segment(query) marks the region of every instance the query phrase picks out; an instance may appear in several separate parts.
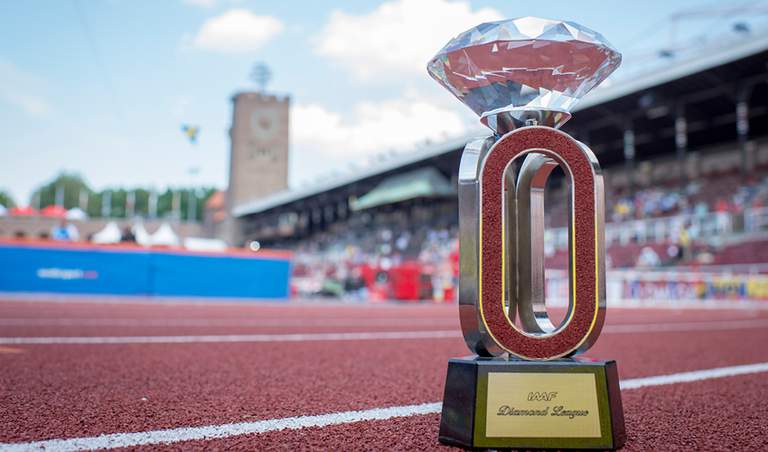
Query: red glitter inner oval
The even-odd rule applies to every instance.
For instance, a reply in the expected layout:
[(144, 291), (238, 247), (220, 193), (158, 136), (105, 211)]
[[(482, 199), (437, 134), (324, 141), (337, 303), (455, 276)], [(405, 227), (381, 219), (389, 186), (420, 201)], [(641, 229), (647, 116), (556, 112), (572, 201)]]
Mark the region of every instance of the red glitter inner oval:
[[(573, 354), (589, 334), (599, 311), (597, 301), (595, 200), (594, 175), (591, 162), (572, 138), (554, 129), (542, 127), (525, 127), (517, 130), (505, 136), (494, 145), (483, 163), (481, 179), (481, 243), (482, 247), (480, 285), (482, 318), (488, 330), (499, 345), (509, 352), (522, 357), (537, 359), (552, 359)], [(502, 265), (503, 251), (497, 244), (503, 243), (502, 228), (502, 213), (504, 172), (509, 162), (531, 149), (544, 149), (558, 156), (570, 169), (572, 174), (574, 245), (575, 304), (570, 322), (563, 328), (550, 335), (535, 337), (524, 334), (513, 327), (505, 314)]]

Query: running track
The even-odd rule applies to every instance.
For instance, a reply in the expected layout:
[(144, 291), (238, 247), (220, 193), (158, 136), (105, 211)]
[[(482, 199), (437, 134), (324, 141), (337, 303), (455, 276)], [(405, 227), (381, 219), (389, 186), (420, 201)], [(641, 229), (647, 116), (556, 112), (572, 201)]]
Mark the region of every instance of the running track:
[[(75, 450), (104, 447), (157, 450), (202, 449), (448, 450), (436, 442), (447, 358), (468, 354), (459, 332), (455, 306), (418, 305), (224, 304), (136, 302), (88, 302), (70, 299), (62, 302), (0, 301), (0, 450)], [(611, 309), (602, 337), (587, 356), (618, 360), (628, 435), (626, 450), (768, 450), (768, 309)]]

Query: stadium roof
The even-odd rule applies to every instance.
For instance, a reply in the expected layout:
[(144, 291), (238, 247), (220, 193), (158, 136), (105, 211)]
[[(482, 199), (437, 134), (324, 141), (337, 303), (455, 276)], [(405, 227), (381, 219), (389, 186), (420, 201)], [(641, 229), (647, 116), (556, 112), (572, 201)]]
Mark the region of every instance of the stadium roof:
[(453, 151), (464, 146), (469, 138), (465, 136), (456, 138), (437, 144), (425, 146), (409, 153), (399, 154), (376, 166), (363, 169), (354, 173), (342, 175), (330, 180), (297, 189), (288, 189), (254, 201), (248, 202), (234, 208), (233, 212), (236, 217), (262, 212), (274, 207), (346, 185), (356, 181), (380, 174), (388, 171), (438, 155)]
[(574, 111), (586, 109), (617, 98), (693, 74), (726, 64), (763, 51), (768, 50), (768, 33), (760, 36), (751, 36), (747, 39), (743, 39), (736, 41), (727, 41), (714, 48), (708, 47), (694, 57), (686, 61), (672, 61), (662, 69), (648, 73), (642, 74), (635, 78), (611, 85), (587, 95), (576, 107)]
[[(768, 33), (735, 41), (724, 41), (715, 46), (707, 47), (690, 59), (683, 61), (673, 61), (659, 69), (626, 79), (597, 90), (587, 95), (576, 107), (574, 111), (584, 110), (649, 88), (733, 62), (746, 57), (768, 50)], [(421, 147), (411, 152), (396, 155), (378, 165), (308, 186), (279, 192), (269, 196), (241, 204), (233, 209), (233, 214), (238, 217), (260, 213), (287, 203), (299, 200), (381, 174), (398, 168), (460, 149), (474, 136), (482, 136), (485, 129), (475, 129), (468, 135)]]
[(380, 183), (372, 190), (351, 204), (352, 210), (361, 210), (382, 205), (390, 204), (418, 198), (433, 198), (457, 195), (456, 191), (449, 181), (434, 167), (425, 167), (419, 169), (391, 176)]

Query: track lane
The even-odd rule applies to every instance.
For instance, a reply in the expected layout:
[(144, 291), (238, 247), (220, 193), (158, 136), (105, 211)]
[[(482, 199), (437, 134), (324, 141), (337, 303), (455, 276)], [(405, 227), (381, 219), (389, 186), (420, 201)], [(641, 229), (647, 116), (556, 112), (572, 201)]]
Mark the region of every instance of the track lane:
[[(21, 302), (0, 302), (0, 337), (63, 336), (127, 336), (309, 333), (383, 331), (445, 330), (453, 329), (459, 334), (458, 316), (454, 305), (398, 304), (358, 305), (276, 304), (183, 304), (113, 303), (109, 304), (81, 303)], [(764, 319), (768, 322), (768, 310), (739, 309), (734, 310), (646, 309), (610, 309), (607, 316), (606, 332), (622, 330), (616, 325), (665, 325), (757, 320)], [(555, 316), (562, 314), (562, 309), (555, 308)]]
[[(642, 389), (622, 392), (628, 438), (623, 452), (714, 450), (766, 450), (768, 446), (768, 427), (764, 421), (768, 416), (768, 405), (759, 400), (768, 397), (768, 380), (763, 373), (722, 379)], [(263, 450), (421, 450), (449, 451), (459, 449), (442, 446), (437, 442), (439, 414), (306, 429), (298, 431), (281, 431), (209, 441), (192, 441), (163, 446), (153, 446), (151, 450), (252, 450), (256, 448)]]
[[(141, 344), (85, 346), (28, 345), (0, 347), (0, 441), (21, 441), (232, 422), (427, 402), (441, 399), (447, 358), (468, 354), (456, 328), (457, 338), (326, 343), (274, 344)], [(761, 347), (744, 345), (768, 343), (768, 328), (740, 330), (605, 334), (588, 356), (617, 359), (622, 379), (768, 360), (768, 353)], [(340, 306), (282, 306), (200, 305), (168, 306), (80, 304), (70, 311), (67, 304), (31, 303), (0, 303), (0, 312), (12, 311), (14, 318), (27, 318), (37, 312), (41, 318), (218, 319), (242, 319), (257, 315), (262, 319), (324, 320), (339, 319), (404, 319), (417, 323), (423, 316), (456, 324), (455, 306), (418, 305)], [(735, 311), (637, 310), (618, 309), (609, 311), (607, 326), (647, 323), (746, 321), (768, 318), (764, 311), (742, 310)], [(182, 329), (184, 333), (199, 333), (199, 327)], [(8, 336), (4, 326), (0, 325), (0, 336)], [(346, 331), (348, 327), (334, 326), (329, 329)], [(76, 327), (69, 334), (84, 334)], [(363, 330), (377, 329), (368, 324)], [(219, 331), (232, 332), (230, 326)]]
[[(48, 331), (44, 329), (24, 329), (18, 336), (0, 336), (0, 344), (13, 345), (35, 344), (42, 345), (65, 344), (89, 344), (93, 345), (108, 344), (173, 343), (289, 342), (362, 340), (417, 339), (450, 338), (459, 337), (458, 328), (436, 329), (442, 325), (433, 324), (421, 325), (419, 330), (409, 329), (407, 321), (402, 324), (385, 327), (381, 324), (352, 327), (346, 329), (309, 327), (301, 329), (291, 328), (277, 329), (273, 331), (252, 333), (238, 328), (225, 332), (218, 330), (202, 330), (195, 333), (183, 329), (183, 334), (174, 334), (174, 329), (170, 328), (159, 331), (137, 331), (146, 333), (138, 336), (136, 330), (129, 330), (130, 334), (108, 336), (87, 334), (75, 337), (69, 329), (66, 334), (38, 336)], [(692, 332), (737, 331), (768, 328), (768, 318), (713, 321), (663, 322), (640, 324), (627, 323), (606, 325), (602, 330), (602, 334), (607, 335), (621, 334), (687, 333)], [(121, 330), (116, 328), (113, 334)]]
[[(6, 445), (11, 451), (25, 450), (31, 447), (63, 451), (71, 451), (96, 448), (133, 447), (144, 445), (150, 447), (161, 444), (196, 443), (226, 438), (227, 442), (245, 434), (251, 439), (256, 435), (276, 432), (295, 431), (300, 432), (305, 429), (344, 426), (378, 421), (395, 420), (440, 413), (440, 402), (416, 405), (369, 409), (370, 410), (329, 413), (321, 415), (274, 419), (190, 428), (186, 427), (174, 429), (97, 436), (45, 441), (37, 443), (24, 443), (13, 445)], [(623, 394), (636, 390), (683, 383), (688, 384), (722, 380), (730, 377), (761, 374), (768, 371), (768, 362), (742, 366), (712, 369), (704, 369), (692, 372), (672, 374), (620, 381)], [(752, 441), (764, 441), (759, 431), (751, 437)], [(343, 447), (349, 447), (348, 437)], [(690, 444), (690, 438), (686, 438), (686, 444)], [(754, 419), (759, 420), (758, 416), (750, 416)]]
[[(401, 405), (436, 401), (441, 399), (447, 358), (467, 354), (461, 339), (369, 341), (364, 343), (342, 342), (331, 344), (208, 344), (68, 346), (20, 346), (21, 353), (0, 353), (0, 442), (17, 441), (222, 423)], [(768, 331), (752, 330), (737, 334), (726, 332), (686, 335), (688, 340), (673, 348), (668, 347), (671, 341), (680, 342), (680, 333), (661, 333), (653, 335), (627, 334), (600, 340), (589, 356), (617, 359), (621, 378), (630, 378), (738, 364), (768, 361), (768, 352), (762, 347), (745, 347), (744, 344), (768, 343)]]
[[(119, 300), (100, 303), (96, 300), (89, 302), (71, 300), (59, 301), (24, 301), (4, 300), (0, 297), (0, 319), (13, 318), (58, 319), (81, 318), (106, 319), (176, 319), (180, 318), (201, 319), (217, 318), (239, 320), (255, 318), (278, 320), (295, 318), (320, 319), (329, 318), (368, 319), (375, 317), (426, 319), (457, 319), (456, 305), (450, 304), (404, 303), (349, 303), (327, 302), (254, 303), (214, 302), (179, 302)], [(746, 318), (768, 315), (768, 302), (761, 308), (753, 308), (733, 301), (733, 309), (706, 309), (706, 304), (699, 308), (630, 308), (610, 306), (607, 317), (610, 322), (625, 320), (638, 323), (668, 319), (677, 321)], [(556, 307), (554, 311), (563, 311)]]

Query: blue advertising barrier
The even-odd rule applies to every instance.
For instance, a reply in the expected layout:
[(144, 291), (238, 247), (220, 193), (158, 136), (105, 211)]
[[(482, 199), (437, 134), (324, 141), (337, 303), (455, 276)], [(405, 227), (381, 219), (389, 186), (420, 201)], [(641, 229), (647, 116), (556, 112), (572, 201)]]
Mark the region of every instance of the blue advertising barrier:
[(277, 300), (287, 300), (289, 293), (290, 259), (282, 255), (261, 257), (246, 255), (242, 253), (198, 253), (173, 250), (155, 250), (138, 248), (100, 247), (73, 245), (0, 243), (0, 292), (31, 292), (152, 296), (164, 296), (259, 298)]
[(264, 259), (254, 258), (209, 256), (201, 255), (165, 253), (153, 253), (151, 261), (153, 294), (160, 296), (200, 296), (266, 298), (275, 299), (288, 297), (290, 267), (288, 259)]

